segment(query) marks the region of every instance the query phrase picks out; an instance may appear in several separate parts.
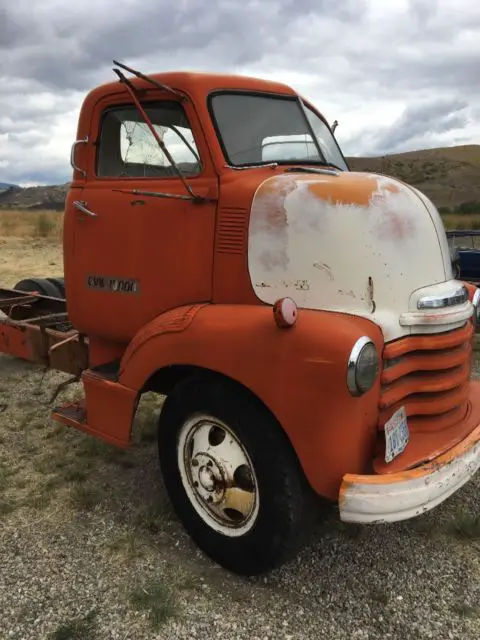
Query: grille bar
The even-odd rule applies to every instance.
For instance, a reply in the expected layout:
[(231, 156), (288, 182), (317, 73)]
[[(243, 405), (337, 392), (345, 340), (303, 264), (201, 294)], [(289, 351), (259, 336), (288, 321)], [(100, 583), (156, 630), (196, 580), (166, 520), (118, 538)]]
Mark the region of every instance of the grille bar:
[(468, 384), (471, 368), (473, 325), (469, 321), (463, 328), (435, 335), (408, 336), (386, 345), (384, 349), (378, 427), (382, 431), (385, 423), (401, 405), (405, 406), (411, 432), (424, 433), (446, 429), (464, 418), (468, 407)]

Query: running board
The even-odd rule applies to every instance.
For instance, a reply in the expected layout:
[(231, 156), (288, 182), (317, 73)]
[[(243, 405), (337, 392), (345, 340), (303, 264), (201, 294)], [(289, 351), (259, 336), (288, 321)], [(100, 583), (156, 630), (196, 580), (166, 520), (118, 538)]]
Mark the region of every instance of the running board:
[(73, 427), (124, 449), (130, 445), (131, 429), (137, 406), (137, 392), (124, 386), (93, 370), (87, 369), (81, 374), (85, 393), (85, 399), (76, 403), (68, 403), (52, 411), (52, 419), (66, 426)]

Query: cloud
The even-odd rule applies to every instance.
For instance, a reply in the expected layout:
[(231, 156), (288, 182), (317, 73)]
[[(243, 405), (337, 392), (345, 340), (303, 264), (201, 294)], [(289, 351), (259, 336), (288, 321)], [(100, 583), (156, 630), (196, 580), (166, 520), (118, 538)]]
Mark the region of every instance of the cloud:
[(323, 0), (217, 0), (89, 0), (67, 4), (62, 0), (44, 0), (40, 3), (18, 0), (0, 8), (0, 181), (63, 182), (70, 178), (69, 149), (75, 136), (77, 116), (85, 93), (97, 84), (115, 79), (111, 70), (113, 57), (148, 72), (176, 69), (205, 70), (250, 74), (286, 81), (318, 106), (330, 122), (339, 119), (338, 138), (347, 153), (359, 155), (440, 144), (452, 144), (459, 139), (480, 143), (480, 130), (474, 113), (480, 109), (476, 80), (480, 66), (480, 5), (473, 0), (348, 0), (337, 1)]
[(388, 153), (405, 151), (422, 148), (436, 141), (441, 145), (444, 135), (455, 131), (457, 135), (467, 128), (471, 121), (468, 102), (460, 99), (451, 98), (411, 103), (392, 124), (360, 135), (356, 142), (356, 146), (367, 146), (370, 150), (369, 155), (383, 155)]

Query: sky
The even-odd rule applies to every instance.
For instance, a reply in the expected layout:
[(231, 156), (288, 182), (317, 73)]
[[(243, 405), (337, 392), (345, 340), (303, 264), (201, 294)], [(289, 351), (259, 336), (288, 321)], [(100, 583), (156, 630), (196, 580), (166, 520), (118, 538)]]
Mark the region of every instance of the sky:
[(346, 155), (378, 155), (430, 147), (480, 143), (480, 2), (474, 0), (85, 0), (75, 3), (65, 0), (0, 0), (0, 181), (24, 185), (64, 183), (72, 178), (69, 158), (81, 103), (87, 92), (98, 84), (118, 79), (112, 72), (113, 58), (148, 73), (176, 70), (227, 72), (283, 81), (316, 105), (330, 123), (338, 119), (337, 139)]

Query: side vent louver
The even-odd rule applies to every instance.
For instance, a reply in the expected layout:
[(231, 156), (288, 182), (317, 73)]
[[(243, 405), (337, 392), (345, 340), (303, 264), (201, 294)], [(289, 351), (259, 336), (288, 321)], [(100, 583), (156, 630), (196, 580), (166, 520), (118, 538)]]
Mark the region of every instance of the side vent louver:
[(248, 216), (248, 210), (234, 207), (221, 209), (219, 213), (219, 217), (217, 241), (217, 249), (218, 253), (237, 254), (244, 253), (247, 234)]

